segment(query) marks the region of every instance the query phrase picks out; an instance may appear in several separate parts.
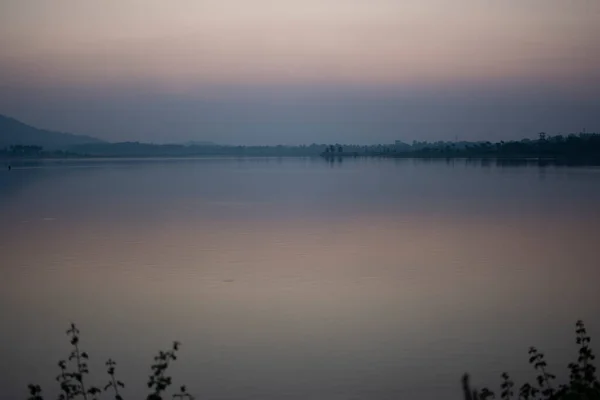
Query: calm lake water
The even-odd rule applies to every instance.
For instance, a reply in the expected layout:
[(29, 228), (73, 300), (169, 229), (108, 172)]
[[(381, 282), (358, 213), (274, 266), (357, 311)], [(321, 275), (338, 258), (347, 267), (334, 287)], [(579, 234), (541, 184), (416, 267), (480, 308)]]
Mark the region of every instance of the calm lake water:
[(110, 356), (118, 362), (117, 373), (126, 384), (125, 398), (142, 398), (153, 355), (176, 339), (183, 343), (179, 358), (171, 370), (176, 386), (184, 382), (198, 399), (461, 399), (460, 374), (470, 370), (475, 384), (499, 385), (501, 372), (510, 371), (519, 384), (535, 376), (528, 364), (527, 347), (535, 345), (545, 352), (551, 370), (565, 377), (567, 363), (576, 357), (574, 321), (584, 319), (593, 338), (600, 338), (600, 168), (584, 167), (501, 166), (491, 162), (357, 159), (331, 163), (321, 159), (201, 159), (197, 160), (75, 161), (16, 166), (12, 171), (0, 170), (0, 399), (26, 398), (26, 383), (39, 382), (47, 394), (56, 394), (57, 361), (68, 356), (69, 347), (65, 332), (71, 320), (82, 330), (82, 346), (91, 356), (92, 384), (106, 384), (104, 363)]

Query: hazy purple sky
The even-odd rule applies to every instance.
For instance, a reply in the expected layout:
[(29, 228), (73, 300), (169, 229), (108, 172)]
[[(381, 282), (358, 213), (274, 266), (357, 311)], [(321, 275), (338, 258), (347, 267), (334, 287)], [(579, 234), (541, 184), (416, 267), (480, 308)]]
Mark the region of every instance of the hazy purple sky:
[(41, 127), (92, 135), (109, 140), (138, 140), (162, 142), (209, 140), (225, 143), (389, 142), (394, 140), (483, 139), (497, 140), (531, 136), (542, 130), (551, 134), (600, 129), (600, 0), (243, 0), (1, 0), (0, 5), (0, 112)]

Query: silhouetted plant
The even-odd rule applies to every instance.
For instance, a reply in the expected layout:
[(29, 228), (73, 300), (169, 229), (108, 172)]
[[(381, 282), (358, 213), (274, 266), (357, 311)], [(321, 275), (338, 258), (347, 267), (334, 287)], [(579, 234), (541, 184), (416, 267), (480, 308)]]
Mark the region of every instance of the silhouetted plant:
[(570, 372), (570, 380), (569, 385), (561, 387), (561, 392), (581, 396), (588, 396), (600, 393), (600, 385), (595, 374), (596, 368), (593, 364), (595, 357), (589, 345), (592, 339), (587, 335), (586, 327), (580, 319), (576, 324), (576, 342), (579, 346), (579, 354), (577, 362), (568, 364)]
[(579, 370), (583, 374), (582, 378), (583, 382), (588, 388), (595, 384), (598, 385), (598, 381), (595, 373), (597, 368), (591, 363), (594, 361), (595, 357), (589, 345), (592, 339), (588, 335), (583, 323), (580, 319), (576, 324), (576, 335), (577, 333), (576, 343), (580, 345), (578, 361), (579, 365)]
[(477, 397), (477, 392), (471, 388), (470, 383), (470, 378), (468, 374), (464, 374), (462, 380), (462, 384), (463, 392), (465, 400), (475, 400), (473, 399)]
[(180, 392), (173, 395), (173, 398), (176, 399), (182, 400), (185, 399), (190, 400), (194, 400), (194, 397), (190, 394), (187, 391), (186, 386), (181, 386), (180, 388)]
[[(596, 375), (596, 368), (593, 364), (595, 357), (590, 347), (591, 340), (582, 321), (578, 320), (576, 324), (576, 342), (579, 346), (578, 361), (569, 364), (570, 375), (568, 384), (562, 384), (556, 388), (554, 384), (556, 376), (548, 372), (544, 354), (540, 352), (534, 347), (529, 348), (529, 362), (538, 373), (536, 378), (537, 387), (525, 382), (518, 391), (518, 400), (569, 400), (573, 399), (600, 400), (600, 383)], [(467, 374), (463, 378), (463, 391), (465, 400), (481, 400), (486, 395), (493, 397), (493, 393), (486, 388), (479, 392), (470, 390)], [(513, 393), (514, 383), (507, 373), (502, 374), (503, 382), (501, 386), (501, 398), (505, 400), (513, 399)]]
[(43, 400), (43, 398), (41, 394), (42, 391), (40, 386), (38, 385), (29, 384), (28, 386), (30, 397), (28, 397), (28, 400)]
[(483, 388), (477, 395), (476, 399), (479, 400), (484, 400), (491, 399), (495, 398), (495, 396), (494, 392), (493, 392), (487, 388)]
[(528, 383), (524, 383), (526, 384), (522, 385), (519, 391), (519, 399), (527, 400), (536, 398), (536, 397), (539, 392), (539, 390)]
[(470, 383), (470, 378), (468, 374), (464, 374), (462, 380), (463, 388), (463, 392), (466, 400), (486, 400), (495, 397), (495, 394), (487, 388), (482, 389), (480, 392), (475, 389), (471, 388)]
[(101, 393), (100, 389), (93, 386), (86, 390), (84, 376), (90, 374), (86, 360), (89, 358), (87, 353), (80, 350), (79, 345), (79, 336), (80, 332), (74, 323), (72, 323), (70, 328), (67, 332), (71, 339), (70, 342), (73, 347), (73, 349), (69, 357), (69, 361), (75, 360), (76, 366), (76, 372), (72, 372), (71, 375), (77, 383), (75, 386), (75, 395), (81, 395), (84, 400), (88, 400), (88, 394), (95, 398), (97, 394)]
[(154, 371), (149, 377), (148, 387), (155, 390), (146, 398), (149, 400), (163, 400), (161, 395), (172, 383), (172, 377), (165, 375), (171, 361), (175, 361), (177, 358), (176, 353), (179, 349), (180, 343), (175, 340), (170, 351), (159, 351), (158, 355), (153, 358), (155, 362), (150, 368)]
[[(88, 363), (88, 354), (80, 350), (80, 333), (75, 324), (71, 324), (67, 334), (73, 347), (69, 356), (68, 361), (74, 364), (74, 371), (69, 371), (67, 360), (60, 360), (58, 364), (60, 372), (56, 379), (60, 386), (59, 400), (69, 400), (81, 398), (84, 400), (95, 399), (103, 392), (93, 385), (86, 389), (84, 376), (89, 375)], [(162, 396), (172, 382), (172, 378), (165, 375), (171, 361), (177, 360), (176, 353), (180, 347), (180, 342), (174, 342), (170, 351), (162, 351), (155, 357), (148, 385), (153, 391), (146, 399), (151, 400), (162, 400)], [(116, 364), (115, 360), (110, 359), (105, 363), (110, 380), (104, 387), (104, 393), (112, 389), (115, 400), (123, 400), (119, 388), (125, 388), (125, 384), (116, 378), (115, 370)], [(40, 385), (28, 384), (29, 396), (27, 400), (43, 400), (42, 391)], [(185, 386), (181, 386), (179, 392), (173, 395), (174, 399), (185, 400), (194, 400), (193, 396), (188, 393)]]
[(551, 397), (554, 393), (554, 389), (551, 382), (556, 378), (556, 376), (546, 371), (547, 364), (545, 360), (544, 354), (540, 352), (534, 347), (530, 347), (529, 353), (530, 357), (528, 362), (533, 365), (535, 369), (539, 371), (539, 374), (536, 379), (539, 386), (542, 394), (547, 397)]
[(57, 363), (61, 371), (60, 373), (56, 378), (60, 385), (61, 393), (59, 396), (59, 400), (67, 400), (72, 399), (75, 397), (77, 390), (77, 386), (73, 382), (73, 378), (72, 373), (68, 372), (65, 360), (61, 360)]
[(112, 388), (115, 394), (115, 400), (123, 400), (123, 399), (119, 392), (119, 387), (123, 388), (125, 387), (124, 383), (116, 379), (115, 374), (115, 370), (116, 362), (110, 359), (106, 363), (107, 368), (108, 366), (107, 372), (110, 377), (109, 383), (105, 385), (104, 390), (105, 392)]
[(513, 390), (514, 384), (514, 383), (506, 372), (502, 374), (503, 382), (501, 385), (501, 399), (505, 400), (509, 400), (513, 398), (514, 394)]

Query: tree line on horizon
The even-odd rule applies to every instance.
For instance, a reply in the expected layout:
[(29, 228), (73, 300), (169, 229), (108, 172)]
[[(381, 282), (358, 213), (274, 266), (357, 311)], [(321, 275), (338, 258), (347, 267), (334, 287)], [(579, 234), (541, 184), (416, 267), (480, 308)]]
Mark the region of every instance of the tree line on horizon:
[(155, 144), (135, 142), (107, 143), (93, 143), (71, 146), (63, 150), (48, 151), (39, 146), (12, 145), (0, 150), (0, 157), (27, 157), (31, 158), (48, 157), (183, 157), (210, 156), (234, 156), (238, 157), (259, 156), (309, 156), (342, 157), (351, 156), (436, 158), (441, 157), (453, 158), (457, 157), (536, 158), (578, 159), (593, 161), (600, 161), (600, 133), (586, 133), (550, 136), (540, 132), (538, 140), (524, 139), (517, 141), (502, 141), (494, 143), (487, 141), (473, 142), (463, 141), (459, 142), (445, 141), (430, 142), (426, 141), (414, 141), (410, 144), (399, 141), (393, 144), (358, 145), (354, 144), (329, 144), (254, 146), (241, 146), (206, 144)]
[(454, 143), (441, 143), (433, 146), (425, 144), (414, 150), (414, 153), (424, 156), (461, 157), (488, 157), (539, 158), (575, 159), (600, 160), (600, 133), (586, 133), (550, 136), (541, 131), (537, 140), (525, 139), (518, 141), (502, 141), (495, 143), (487, 142), (469, 143), (458, 146)]

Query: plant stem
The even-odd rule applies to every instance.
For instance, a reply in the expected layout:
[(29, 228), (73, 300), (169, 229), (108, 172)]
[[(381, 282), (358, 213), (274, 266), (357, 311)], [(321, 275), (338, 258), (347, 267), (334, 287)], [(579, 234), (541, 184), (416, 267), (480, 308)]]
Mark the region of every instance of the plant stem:
[(83, 379), (83, 375), (81, 361), (80, 351), (79, 350), (78, 343), (77, 341), (74, 345), (76, 357), (79, 376), (79, 381), (82, 393), (84, 400), (87, 400), (87, 395), (84, 382)]

